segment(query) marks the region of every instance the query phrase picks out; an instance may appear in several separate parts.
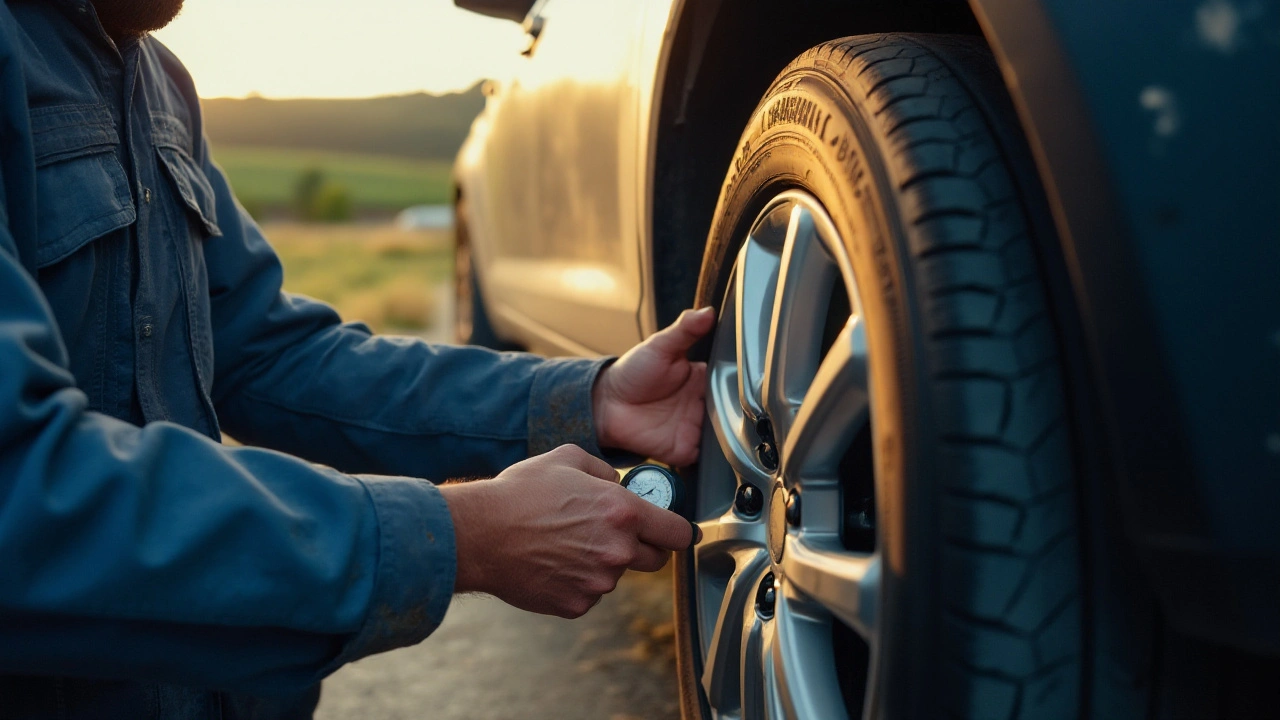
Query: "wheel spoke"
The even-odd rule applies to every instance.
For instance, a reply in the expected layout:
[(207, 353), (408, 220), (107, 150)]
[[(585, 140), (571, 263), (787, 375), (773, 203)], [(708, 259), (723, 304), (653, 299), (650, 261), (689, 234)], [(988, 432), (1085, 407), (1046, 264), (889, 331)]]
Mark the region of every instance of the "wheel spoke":
[(714, 629), (704, 659), (704, 670), (701, 681), (709, 703), (719, 709), (731, 709), (738, 703), (743, 652), (743, 621), (746, 613), (751, 611), (754, 605), (756, 585), (768, 564), (768, 554), (761, 549), (734, 552), (735, 568), (726, 585), (717, 615), (714, 621)]
[(762, 718), (765, 714), (765, 696), (764, 691), (766, 680), (764, 664), (764, 624), (752, 606), (745, 611), (743, 626), (742, 649), (740, 672), (741, 683), (740, 706), (742, 718)]
[(761, 649), (764, 672), (764, 717), (770, 720), (780, 720), (787, 717), (783, 702), (781, 685), (785, 683), (785, 677), (779, 678), (780, 670), (775, 649), (779, 641), (776, 622), (770, 622), (764, 627)]
[(829, 620), (815, 618), (796, 612), (785, 592), (779, 594), (776, 615), (765, 636), (766, 700), (769, 717), (789, 720), (848, 717), (835, 672), (835, 661)]
[(799, 606), (809, 603), (814, 603), (844, 622), (870, 642), (875, 631), (880, 588), (881, 570), (880, 556), (874, 553), (869, 555), (857, 554), (842, 550), (835, 535), (819, 536), (804, 534), (790, 537), (781, 564), (786, 583), (801, 597), (794, 600)]
[(763, 404), (771, 419), (777, 441), (782, 443), (819, 365), (824, 326), (835, 280), (839, 277), (838, 267), (823, 245), (811, 213), (797, 204), (792, 211), (780, 264), (766, 349), (762, 390)]
[(759, 417), (763, 411), (761, 390), (764, 372), (764, 358), (779, 267), (779, 257), (751, 237), (744, 244), (739, 254), (735, 270), (735, 294), (734, 298), (737, 334), (736, 339), (740, 404), (752, 418)]
[[(759, 520), (745, 520), (738, 517), (732, 511), (715, 519), (698, 523), (698, 527), (703, 531), (703, 539), (693, 548), (699, 563), (718, 557), (728, 556), (745, 549), (764, 549), (766, 545), (766, 530), (763, 522)], [(767, 517), (767, 507), (761, 516)]]
[(867, 386), (865, 329), (860, 316), (851, 317), (820, 364), (783, 446), (783, 465), (789, 475), (802, 485), (806, 483), (833, 483), (842, 456), (858, 430), (869, 420), (869, 398)]
[[(743, 409), (737, 358), (738, 327), (736, 302), (726, 302), (722, 311), (713, 344), (709, 368), (708, 389), (705, 402), (711, 428), (726, 460), (740, 478), (763, 484), (768, 476), (755, 457), (753, 432), (748, 425), (749, 421)], [(737, 277), (729, 289), (729, 298), (736, 297)]]

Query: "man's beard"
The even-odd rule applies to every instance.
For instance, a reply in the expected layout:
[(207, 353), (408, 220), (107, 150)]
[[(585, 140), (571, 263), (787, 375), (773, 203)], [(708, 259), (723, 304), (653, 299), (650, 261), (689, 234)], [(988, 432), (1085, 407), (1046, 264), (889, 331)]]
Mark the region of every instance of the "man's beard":
[(183, 5), (183, 0), (92, 0), (101, 25), (112, 38), (121, 39), (140, 36), (144, 34), (164, 27), (178, 15)]

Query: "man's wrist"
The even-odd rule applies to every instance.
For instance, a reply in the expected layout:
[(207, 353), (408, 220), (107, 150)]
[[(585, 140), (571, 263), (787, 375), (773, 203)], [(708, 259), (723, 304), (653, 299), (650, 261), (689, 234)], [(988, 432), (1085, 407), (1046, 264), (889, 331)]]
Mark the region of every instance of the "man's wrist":
[(483, 494), (483, 489), (477, 486), (480, 481), (447, 483), (438, 488), (448, 508), (453, 525), (457, 560), (454, 587), (454, 593), (485, 592), (487, 587), (485, 568), (486, 564), (483, 556), (486, 546), (483, 540), (484, 531), (482, 526), (487, 515), (482, 502), (478, 503), (478, 495)]

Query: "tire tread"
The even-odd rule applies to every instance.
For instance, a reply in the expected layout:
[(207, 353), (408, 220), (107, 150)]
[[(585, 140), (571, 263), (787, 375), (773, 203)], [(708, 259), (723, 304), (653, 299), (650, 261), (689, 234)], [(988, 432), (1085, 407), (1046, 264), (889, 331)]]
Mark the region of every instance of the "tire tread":
[[(952, 718), (1066, 718), (1078, 716), (1082, 657), (1079, 545), (1059, 353), (1029, 236), (1029, 223), (1001, 148), (969, 83), (981, 83), (979, 91), (1002, 91), (996, 65), (979, 39), (892, 34), (844, 39), (819, 46), (797, 59), (781, 76), (803, 69), (824, 72), (847, 90), (885, 141), (882, 147), (901, 210), (910, 262), (923, 310), (924, 361), (932, 384), (943, 450), (942, 551), (944, 634), (944, 711)], [(952, 68), (958, 63), (964, 66), (963, 78)]]

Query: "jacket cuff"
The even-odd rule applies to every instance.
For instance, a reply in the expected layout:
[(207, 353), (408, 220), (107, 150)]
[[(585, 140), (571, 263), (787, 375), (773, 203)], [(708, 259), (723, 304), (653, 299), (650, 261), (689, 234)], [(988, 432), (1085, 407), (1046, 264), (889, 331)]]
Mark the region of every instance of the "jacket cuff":
[(434, 631), (442, 621), (452, 598), (456, 575), (456, 549), (453, 523), (447, 504), (438, 489), (429, 482), (413, 478), (358, 476), (372, 499), (378, 525), (378, 555), (373, 592), (364, 624), (331, 665), (330, 671), (344, 664), (369, 655), (418, 643)]
[(528, 456), (533, 456), (542, 454), (562, 445), (573, 444), (598, 457), (604, 456), (599, 446), (592, 405), (592, 390), (599, 373), (617, 359), (611, 357), (594, 359), (549, 359), (542, 363), (535, 372), (529, 401), (528, 422)]

